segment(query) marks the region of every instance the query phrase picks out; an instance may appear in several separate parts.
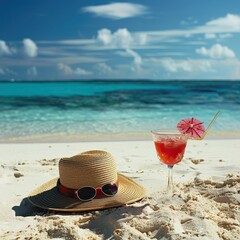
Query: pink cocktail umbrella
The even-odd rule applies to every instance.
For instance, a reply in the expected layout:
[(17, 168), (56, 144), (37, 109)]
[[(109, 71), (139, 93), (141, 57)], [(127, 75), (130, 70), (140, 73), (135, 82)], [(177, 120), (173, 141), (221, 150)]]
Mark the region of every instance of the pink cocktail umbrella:
[(182, 119), (177, 125), (178, 130), (183, 134), (188, 136), (193, 139), (201, 139), (203, 135), (205, 132), (205, 128), (202, 122), (197, 119), (192, 117), (193, 118)]
[(206, 129), (205, 131), (205, 128), (202, 122), (195, 118), (189, 118), (180, 120), (180, 121), (177, 125), (178, 130), (183, 134), (186, 135), (188, 135), (190, 139), (191, 138), (197, 140), (202, 140), (206, 135), (208, 131), (214, 123), (219, 115), (220, 115), (220, 111), (218, 111)]

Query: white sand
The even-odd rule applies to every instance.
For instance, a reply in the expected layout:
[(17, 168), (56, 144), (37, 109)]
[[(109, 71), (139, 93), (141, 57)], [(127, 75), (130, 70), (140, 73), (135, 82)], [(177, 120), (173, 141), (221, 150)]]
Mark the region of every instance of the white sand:
[[(0, 198), (1, 209), (0, 214), (0, 239), (131, 239), (221, 239), (228, 240), (240, 239), (240, 171), (239, 167), (240, 155), (240, 139), (233, 140), (215, 140), (189, 141), (184, 160), (174, 167), (174, 179), (177, 184), (175, 196), (171, 197), (162, 194), (166, 186), (167, 180), (167, 168), (157, 158), (152, 141), (91, 142), (79, 143), (48, 143), (26, 144), (0, 144), (0, 187), (1, 191)], [(32, 206), (26, 199), (30, 191), (47, 181), (58, 176), (58, 160), (62, 157), (69, 157), (78, 153), (93, 149), (106, 150), (112, 154), (117, 161), (119, 172), (133, 178), (147, 189), (148, 193), (147, 197), (140, 202), (127, 206), (100, 211), (93, 211), (88, 213), (64, 214), (53, 212), (46, 212)]]

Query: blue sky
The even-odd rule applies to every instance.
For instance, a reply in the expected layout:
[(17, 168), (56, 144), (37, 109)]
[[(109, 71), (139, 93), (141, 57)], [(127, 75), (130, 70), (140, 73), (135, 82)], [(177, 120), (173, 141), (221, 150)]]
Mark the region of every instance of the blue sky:
[(10, 79), (23, 80), (49, 80), (76, 79), (240, 79), (240, 1), (234, 0), (175, 0), (161, 1), (153, 0), (131, 1), (70, 0), (0, 0), (0, 80)]

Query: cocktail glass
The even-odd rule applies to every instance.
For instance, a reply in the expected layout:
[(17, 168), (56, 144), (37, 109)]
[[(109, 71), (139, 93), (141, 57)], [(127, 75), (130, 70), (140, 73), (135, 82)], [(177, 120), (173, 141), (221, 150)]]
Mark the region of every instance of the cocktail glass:
[(158, 157), (160, 161), (168, 166), (168, 176), (167, 193), (171, 195), (172, 195), (174, 191), (173, 178), (172, 172), (173, 170), (173, 166), (181, 161), (183, 158), (185, 150), (187, 144), (188, 136), (181, 134), (179, 131), (175, 130), (153, 130), (151, 131), (156, 150), (157, 154)]

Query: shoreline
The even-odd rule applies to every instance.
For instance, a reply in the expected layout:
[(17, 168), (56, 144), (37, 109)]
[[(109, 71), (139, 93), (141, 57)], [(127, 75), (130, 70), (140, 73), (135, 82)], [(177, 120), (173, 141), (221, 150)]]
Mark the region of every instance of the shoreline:
[[(100, 133), (82, 134), (81, 135), (77, 134), (63, 134), (39, 135), (25, 136), (6, 138), (0, 138), (0, 144), (17, 143), (66, 143), (89, 142), (101, 142), (108, 141), (106, 142), (127, 141), (144, 141), (153, 140), (149, 129), (149, 132), (138, 132), (118, 133), (104, 134)], [(213, 131), (211, 130), (203, 140), (216, 140), (221, 139), (223, 140), (240, 139), (240, 131)]]

